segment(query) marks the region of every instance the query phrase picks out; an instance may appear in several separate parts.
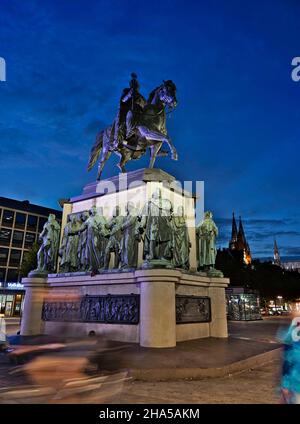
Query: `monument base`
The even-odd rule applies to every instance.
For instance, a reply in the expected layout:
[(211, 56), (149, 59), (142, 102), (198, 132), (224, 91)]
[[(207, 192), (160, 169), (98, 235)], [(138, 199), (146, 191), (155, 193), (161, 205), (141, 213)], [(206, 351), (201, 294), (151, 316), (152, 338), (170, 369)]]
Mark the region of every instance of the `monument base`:
[(29, 271), (28, 277), (33, 278), (47, 278), (49, 274), (49, 272), (40, 270), (34, 270), (30, 272)]
[(214, 268), (212, 268), (207, 271), (207, 275), (210, 277), (222, 277), (220, 278), (224, 277), (223, 273), (221, 273), (223, 272)]
[(153, 259), (149, 260), (146, 260), (142, 263), (141, 268), (142, 269), (151, 269), (166, 268), (168, 269), (173, 268), (172, 264), (170, 261), (163, 259)]
[[(130, 248), (135, 254), (135, 260), (122, 260), (122, 270), (115, 268), (116, 247), (110, 250), (111, 256), (106, 258), (108, 269), (102, 270), (97, 274), (79, 271), (81, 263), (76, 265), (79, 272), (66, 272), (65, 264), (57, 269), (58, 273), (41, 275), (34, 272), (22, 280), (26, 289), (24, 313), (21, 331), (21, 335), (48, 334), (71, 336), (85, 336), (92, 332), (112, 340), (137, 343), (145, 347), (167, 348), (176, 346), (176, 342), (209, 337), (227, 337), (227, 327), (225, 293), (229, 280), (222, 277), (219, 271), (197, 272), (199, 243), (196, 237), (196, 198), (192, 193), (182, 189), (174, 177), (161, 170), (155, 169), (141, 169), (87, 185), (80, 196), (74, 197), (65, 202), (61, 228), (61, 247), (65, 236), (68, 241), (70, 227), (66, 227), (74, 219), (75, 223), (82, 225), (83, 214), (96, 214), (95, 210), (102, 210), (98, 217), (109, 223), (116, 222), (116, 206), (122, 217), (126, 217), (131, 203), (142, 222), (151, 204), (154, 212), (150, 214), (150, 226), (147, 230), (148, 220), (139, 229), (136, 223), (126, 236), (118, 241), (125, 251), (123, 240), (137, 240), (135, 246)], [(95, 230), (90, 223), (92, 234), (88, 251), (100, 249), (95, 244)], [(145, 237), (149, 240), (156, 234), (155, 244), (145, 248)], [(162, 225), (158, 226), (158, 220), (153, 220), (158, 209)], [(93, 255), (87, 254), (89, 266), (93, 268)], [(153, 252), (162, 259), (147, 260), (147, 256), (152, 257)], [(173, 264), (166, 259), (173, 250)], [(142, 228), (145, 236), (136, 238), (136, 230), (139, 235)], [(116, 236), (108, 238), (116, 246)], [(70, 240), (70, 246), (77, 249), (74, 240)], [(162, 239), (166, 246), (157, 248)], [(128, 269), (134, 264), (135, 271)], [(75, 254), (70, 260), (76, 262)], [(175, 241), (175, 236), (179, 233), (180, 237)], [(98, 253), (107, 254), (106, 250)]]
[(26, 290), (24, 310), (29, 314), (23, 318), (21, 335), (46, 334), (59, 334), (78, 337), (87, 335), (92, 331), (99, 335), (112, 340), (137, 343), (145, 347), (157, 348), (176, 347), (176, 342), (207, 337), (227, 337), (227, 324), (225, 302), (225, 289), (230, 281), (225, 278), (215, 278), (179, 270), (162, 268), (164, 269), (141, 269), (130, 272), (107, 272), (93, 276), (75, 274), (67, 276), (56, 274), (49, 275), (46, 279), (29, 278), (23, 279)]

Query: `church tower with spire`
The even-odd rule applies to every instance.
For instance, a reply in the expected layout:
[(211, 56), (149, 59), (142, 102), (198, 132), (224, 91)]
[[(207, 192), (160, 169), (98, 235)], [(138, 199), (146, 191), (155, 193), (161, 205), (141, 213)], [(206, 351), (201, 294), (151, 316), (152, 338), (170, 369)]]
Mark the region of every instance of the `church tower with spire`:
[(276, 238), (274, 238), (274, 249), (273, 264), (276, 265), (280, 266), (282, 265), (281, 263), (280, 254), (279, 256), (279, 251), (277, 243)]
[(229, 249), (231, 250), (235, 250), (236, 248), (238, 232), (237, 230), (237, 226), (234, 213), (233, 212), (232, 221), (232, 230), (231, 239), (229, 243)]
[(247, 242), (245, 234), (241, 217), (239, 217), (239, 230), (237, 230), (237, 226), (234, 214), (233, 212), (232, 225), (232, 232), (231, 239), (229, 243), (229, 250), (238, 252), (242, 253), (243, 261), (247, 265), (251, 263), (252, 262), (252, 258), (250, 248), (248, 242)]

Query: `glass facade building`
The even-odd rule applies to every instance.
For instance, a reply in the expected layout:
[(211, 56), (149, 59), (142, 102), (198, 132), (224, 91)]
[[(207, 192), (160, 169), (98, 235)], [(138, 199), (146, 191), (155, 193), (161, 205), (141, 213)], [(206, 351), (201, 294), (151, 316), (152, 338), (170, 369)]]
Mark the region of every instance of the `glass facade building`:
[(242, 287), (233, 287), (225, 290), (226, 296), (227, 316), (228, 320), (239, 321), (248, 321), (261, 320), (262, 318), (260, 310), (260, 300), (258, 292), (253, 290), (246, 289)]
[(24, 295), (25, 293), (21, 284), (20, 267), (25, 254), (32, 246), (38, 240), (38, 236), (47, 220), (50, 213), (54, 213), (60, 222), (62, 216), (62, 212), (58, 210), (52, 209), (37, 205), (32, 204), (28, 201), (20, 201), (8, 198), (0, 197), (0, 314), (7, 316), (20, 316), (21, 314)]

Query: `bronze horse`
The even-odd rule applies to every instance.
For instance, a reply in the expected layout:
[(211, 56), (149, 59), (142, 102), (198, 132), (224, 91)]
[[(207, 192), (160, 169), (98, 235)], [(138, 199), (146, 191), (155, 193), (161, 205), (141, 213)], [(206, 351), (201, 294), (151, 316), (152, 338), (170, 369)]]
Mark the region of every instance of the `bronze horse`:
[[(95, 143), (91, 151), (88, 166), (90, 172), (100, 156), (97, 179), (100, 180), (102, 171), (106, 162), (109, 158), (112, 152), (116, 153), (120, 158), (118, 167), (122, 173), (126, 172), (125, 166), (128, 161), (138, 159), (145, 154), (148, 146), (150, 150), (150, 159), (149, 168), (153, 168), (157, 156), (164, 156), (169, 153), (160, 149), (165, 142), (169, 147), (172, 159), (176, 161), (178, 157), (175, 147), (172, 142), (167, 133), (166, 126), (166, 109), (172, 110), (177, 106), (176, 91), (176, 86), (172, 81), (168, 80), (152, 91), (149, 96), (148, 101), (144, 101), (142, 106), (138, 110), (128, 111), (126, 115), (126, 121), (127, 131), (123, 131), (121, 138), (116, 143), (115, 138), (116, 126), (118, 125), (117, 120), (111, 125), (97, 134)], [(129, 92), (126, 98), (130, 97), (131, 90)]]

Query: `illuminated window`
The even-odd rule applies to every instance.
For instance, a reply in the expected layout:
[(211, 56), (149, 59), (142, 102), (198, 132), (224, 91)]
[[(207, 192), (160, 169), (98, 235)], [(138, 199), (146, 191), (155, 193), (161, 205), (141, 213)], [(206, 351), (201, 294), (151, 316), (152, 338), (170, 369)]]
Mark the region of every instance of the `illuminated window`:
[(0, 268), (0, 282), (4, 282), (5, 280), (6, 269), (4, 268)]
[(12, 227), (14, 219), (14, 212), (9, 210), (5, 210), (3, 211), (2, 220), (2, 225), (4, 226), (8, 226)]
[(20, 212), (16, 213), (15, 227), (18, 228), (25, 228), (26, 219), (26, 215), (22, 213), (18, 213)]
[(8, 246), (10, 244), (11, 236), (12, 231), (9, 229), (2, 228), (1, 230), (0, 228), (0, 244), (3, 245)]
[(5, 266), (7, 265), (8, 255), (8, 249), (4, 248), (0, 248), (0, 264)]
[(15, 247), (22, 247), (23, 243), (24, 233), (20, 231), (14, 231), (13, 236), (12, 245)]
[(7, 280), (7, 282), (14, 283), (18, 282), (18, 270), (12, 269), (8, 269)]
[(36, 231), (37, 225), (37, 218), (38, 220), (37, 216), (30, 215), (28, 216), (27, 225), (27, 230), (34, 231)]
[(26, 233), (25, 238), (25, 247), (29, 248), (30, 247), (32, 246), (35, 241), (35, 234), (31, 233)]
[(18, 250), (12, 249), (10, 255), (9, 265), (12, 266), (18, 267), (20, 265), (21, 259), (21, 250)]

